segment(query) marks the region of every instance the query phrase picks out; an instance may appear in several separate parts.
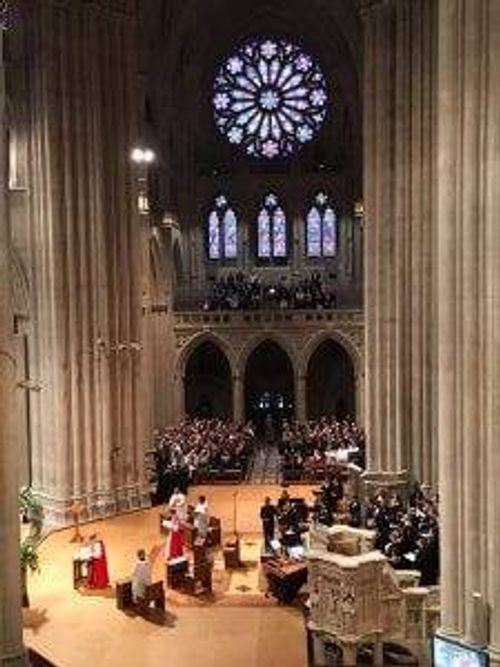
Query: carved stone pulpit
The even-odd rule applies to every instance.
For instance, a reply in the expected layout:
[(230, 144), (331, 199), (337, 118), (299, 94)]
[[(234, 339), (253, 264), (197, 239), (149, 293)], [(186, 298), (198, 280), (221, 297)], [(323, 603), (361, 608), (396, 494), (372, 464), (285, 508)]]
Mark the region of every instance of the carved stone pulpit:
[(356, 666), (357, 662), (357, 650), (360, 645), (369, 643), (374, 645), (373, 665), (383, 665), (383, 640), (395, 641), (412, 649), (421, 646), (425, 649), (427, 630), (427, 608), (431, 595), (430, 589), (416, 587), (419, 576), (419, 572), (407, 571), (401, 572), (401, 582), (397, 572), (380, 552), (373, 550), (373, 532), (342, 526), (327, 528), (319, 526), (311, 530), (308, 557), (308, 573), (310, 613), (308, 627), (313, 639), (314, 665), (327, 665), (326, 646), (330, 643), (341, 649), (344, 667)]
[[(376, 645), (380, 643), (383, 630), (383, 620), (381, 616), (381, 602), (383, 587), (383, 570), (386, 558), (376, 552), (355, 556), (347, 556), (330, 552), (313, 550), (309, 554), (310, 618), (309, 627), (322, 642), (329, 639), (338, 644), (342, 648), (344, 665), (356, 665), (356, 653), (358, 644), (364, 641), (373, 641)], [(316, 656), (316, 664), (322, 664), (321, 656)]]

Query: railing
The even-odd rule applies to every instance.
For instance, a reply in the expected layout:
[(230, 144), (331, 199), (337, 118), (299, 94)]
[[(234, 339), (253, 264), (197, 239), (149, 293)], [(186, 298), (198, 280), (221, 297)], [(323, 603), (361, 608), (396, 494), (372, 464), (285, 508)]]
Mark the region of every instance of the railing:
[(207, 324), (211, 325), (244, 326), (255, 324), (275, 323), (284, 325), (296, 323), (307, 324), (322, 322), (342, 323), (362, 326), (364, 321), (362, 309), (340, 309), (331, 309), (303, 310), (284, 309), (245, 311), (247, 310), (221, 311), (210, 311), (196, 310), (175, 312), (175, 324), (179, 326), (184, 325), (199, 325)]

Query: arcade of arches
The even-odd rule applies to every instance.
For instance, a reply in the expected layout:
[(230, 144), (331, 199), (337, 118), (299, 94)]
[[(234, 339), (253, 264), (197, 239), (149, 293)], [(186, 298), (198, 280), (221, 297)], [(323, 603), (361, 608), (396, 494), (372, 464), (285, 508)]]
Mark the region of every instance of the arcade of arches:
[[(236, 376), (235, 384), (239, 384), (238, 379), (242, 377), (245, 420), (259, 421), (259, 414), (264, 413), (269, 409), (280, 418), (294, 418), (305, 414), (308, 419), (316, 419), (322, 416), (334, 415), (341, 419), (356, 416), (356, 381), (353, 361), (344, 347), (332, 338), (327, 338), (319, 343), (306, 361), (291, 359), (283, 348), (271, 338), (258, 342), (243, 361), (237, 361), (233, 370), (225, 354), (215, 340), (202, 342), (189, 353), (184, 370), (185, 414), (195, 417), (237, 418), (241, 411), (241, 406), (237, 404), (237, 398), (241, 400), (233, 390), (233, 377)], [(306, 391), (301, 391), (297, 397), (300, 404), (296, 406), (295, 387), (305, 383)], [(299, 369), (305, 364), (307, 371), (305, 377), (299, 375)]]
[(443, 635), (469, 640), (477, 637), (477, 599), (488, 616), (485, 644), (494, 665), (500, 664), (500, 229), (500, 77), (500, 0), (8, 0), (0, 4), (0, 622), (0, 667), (26, 664), (21, 615), (18, 492), (26, 484), (43, 505), (46, 529), (69, 525), (75, 501), (85, 508), (85, 520), (114, 518), (151, 505), (146, 456), (156, 431), (178, 424), (185, 415), (257, 422), (293, 416), (299, 423), (325, 416), (353, 416), (366, 433), (365, 487), (403, 487), (418, 480), (440, 493), (440, 622)]

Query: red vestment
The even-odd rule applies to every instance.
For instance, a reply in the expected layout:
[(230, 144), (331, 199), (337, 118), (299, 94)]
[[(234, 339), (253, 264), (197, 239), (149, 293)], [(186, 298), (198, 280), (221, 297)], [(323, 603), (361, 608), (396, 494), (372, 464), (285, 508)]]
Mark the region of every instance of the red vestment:
[(96, 589), (101, 589), (106, 588), (109, 584), (109, 579), (105, 547), (101, 539), (92, 544), (92, 557), (89, 566), (88, 587)]
[(184, 540), (182, 526), (178, 517), (175, 514), (170, 521), (166, 522), (167, 525), (170, 529), (169, 538), (167, 542), (165, 556), (167, 561), (182, 557), (183, 555), (183, 548)]

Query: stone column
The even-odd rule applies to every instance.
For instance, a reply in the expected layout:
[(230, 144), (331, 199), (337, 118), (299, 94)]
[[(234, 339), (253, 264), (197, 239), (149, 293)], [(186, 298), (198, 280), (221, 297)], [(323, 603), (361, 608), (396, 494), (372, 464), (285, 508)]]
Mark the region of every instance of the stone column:
[(435, 4), (432, 0), (368, 0), (364, 4), (365, 59), (364, 76), (364, 137), (365, 147), (364, 170), (365, 328), (366, 369), (365, 388), (367, 447), (367, 481), (403, 484), (408, 474), (422, 481), (432, 481), (433, 413), (436, 398), (432, 392), (433, 362), (431, 351), (433, 330), (431, 254), (434, 242), (433, 225), (433, 167), (434, 54)]
[(3, 30), (0, 24), (0, 487), (1, 491), (0, 516), (0, 667), (11, 667), (27, 664), (22, 638), (21, 605), (21, 578), (19, 552), (20, 536), (19, 532), (18, 483), (18, 450), (16, 434), (19, 429), (15, 422), (17, 412), (16, 405), (16, 371), (13, 342), (13, 316), (10, 291), (11, 278), (9, 264), (10, 237), (6, 201), (7, 181), (5, 97), (5, 83), (3, 59)]
[(307, 417), (307, 379), (305, 374), (301, 372), (296, 372), (295, 379), (295, 413), (296, 419), (300, 422), (306, 421)]
[(44, 504), (48, 522), (65, 523), (68, 507), (76, 498), (86, 506), (91, 517), (138, 506), (148, 500), (144, 469), (144, 425), (141, 419), (141, 257), (140, 230), (136, 219), (130, 151), (138, 139), (136, 79), (136, 18), (133, 3), (83, 2), (30, 2), (21, 3), (29, 42), (26, 46), (30, 86), (29, 171), (30, 206), (29, 217), (31, 252), (28, 270), (33, 286), (34, 372), (45, 387), (33, 400), (33, 486)]
[(476, 601), (482, 598), (489, 604), (491, 655), (498, 662), (500, 658), (500, 575), (498, 565), (500, 549), (500, 452), (498, 446), (500, 434), (500, 235), (498, 221), (500, 201), (500, 81), (496, 71), (500, 56), (500, 4), (495, 0), (477, 0), (469, 3), (458, 0), (443, 0), (439, 3), (438, 30), (439, 57), (438, 66), (438, 211), (437, 282), (439, 297), (438, 322), (438, 415), (439, 475), (442, 523), (441, 594), (441, 619), (443, 632), (474, 640), (476, 629)]
[(365, 274), (366, 423), (367, 441), (367, 478), (377, 482), (399, 480), (404, 474), (407, 463), (402, 395), (403, 379), (403, 352), (401, 298), (401, 225), (397, 226), (394, 198), (395, 118), (395, 42), (394, 37), (395, 11), (393, 2), (368, 2), (364, 12), (365, 49), (364, 92), (365, 108), (364, 119), (364, 194), (365, 216), (364, 222)]
[(240, 424), (244, 423), (245, 419), (244, 385), (242, 377), (240, 373), (235, 373), (232, 378), (233, 386), (232, 390), (233, 402), (233, 418), (235, 422)]

